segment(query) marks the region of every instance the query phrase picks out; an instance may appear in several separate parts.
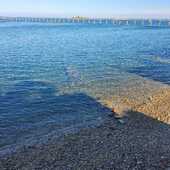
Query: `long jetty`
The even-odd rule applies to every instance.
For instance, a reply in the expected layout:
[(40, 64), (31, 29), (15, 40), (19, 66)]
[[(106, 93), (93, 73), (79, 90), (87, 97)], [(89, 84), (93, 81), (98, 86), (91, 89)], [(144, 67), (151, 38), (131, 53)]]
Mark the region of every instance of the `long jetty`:
[(105, 18), (44, 18), (26, 17), (1, 17), (0, 15), (0, 22), (28, 22), (45, 23), (74, 23), (91, 24), (111, 24), (117, 26), (115, 25), (124, 26), (128, 25), (149, 26), (169, 26), (170, 28), (170, 19), (123, 19)]

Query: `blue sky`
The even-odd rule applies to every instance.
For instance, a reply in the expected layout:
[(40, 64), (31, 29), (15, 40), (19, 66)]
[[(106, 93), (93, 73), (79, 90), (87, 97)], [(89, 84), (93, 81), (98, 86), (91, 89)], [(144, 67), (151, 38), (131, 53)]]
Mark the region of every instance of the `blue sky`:
[(67, 17), (81, 15), (81, 16), (96, 17), (160, 17), (164, 18), (166, 17), (170, 17), (170, 0), (0, 0), (0, 15), (19, 16), (48, 16), (50, 17), (63, 16)]

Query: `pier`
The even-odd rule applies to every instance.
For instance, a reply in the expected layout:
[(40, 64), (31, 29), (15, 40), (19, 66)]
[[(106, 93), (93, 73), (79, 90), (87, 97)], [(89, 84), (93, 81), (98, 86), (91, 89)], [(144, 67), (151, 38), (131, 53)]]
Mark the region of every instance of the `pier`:
[(75, 17), (71, 18), (42, 18), (24, 17), (0, 17), (0, 22), (26, 22), (43, 23), (71, 23), (88, 24), (111, 24), (115, 26), (127, 26), (131, 25), (132, 26), (158, 26), (166, 26), (170, 27), (170, 19), (122, 19), (104, 18), (78, 18)]

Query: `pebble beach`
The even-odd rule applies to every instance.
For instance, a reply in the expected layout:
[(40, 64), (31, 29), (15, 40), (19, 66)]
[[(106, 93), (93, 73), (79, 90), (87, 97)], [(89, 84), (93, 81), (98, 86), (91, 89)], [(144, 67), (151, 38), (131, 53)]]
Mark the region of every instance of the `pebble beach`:
[(107, 112), (108, 116), (103, 123), (92, 128), (81, 129), (79, 132), (65, 135), (61, 138), (51, 139), (50, 138), (46, 144), (39, 144), (32, 146), (25, 146), (14, 152), (0, 158), (0, 169), (5, 170), (9, 169), (16, 170), (21, 170), (40, 169), (49, 170), (53, 169), (60, 170), (67, 170), (76, 169), (88, 170), (94, 169), (98, 170), (103, 169), (128, 170), (167, 170), (170, 166), (170, 126), (169, 122), (170, 114), (170, 93), (169, 89), (163, 89), (150, 98), (150, 103), (146, 103), (137, 107), (133, 105), (132, 109), (128, 111), (121, 117), (114, 116), (111, 110)]

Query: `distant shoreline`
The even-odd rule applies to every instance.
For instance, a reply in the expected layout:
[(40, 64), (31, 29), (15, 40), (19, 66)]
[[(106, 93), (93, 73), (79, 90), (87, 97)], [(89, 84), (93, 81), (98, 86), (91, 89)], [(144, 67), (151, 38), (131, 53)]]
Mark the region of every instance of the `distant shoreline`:
[(79, 17), (63, 18), (45, 18), (39, 17), (41, 18), (29, 17), (1, 17), (0, 15), (0, 22), (26, 22), (31, 23), (29, 22), (38, 23), (80, 23), (85, 24), (83, 23), (90, 24), (110, 24), (114, 26), (145, 26), (152, 27), (150, 26), (159, 27), (170, 27), (170, 19), (126, 19), (104, 18), (89, 18), (83, 17), (77, 16)]

